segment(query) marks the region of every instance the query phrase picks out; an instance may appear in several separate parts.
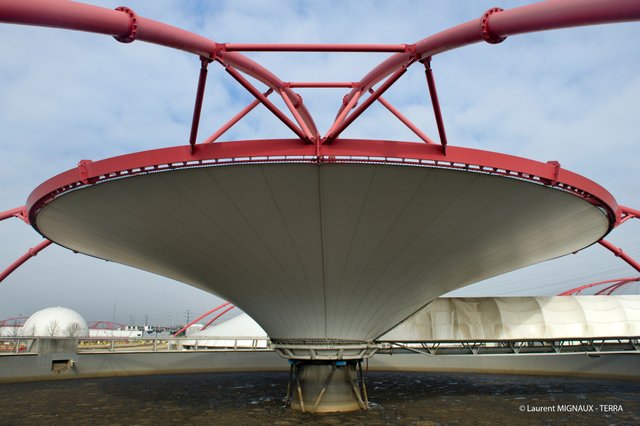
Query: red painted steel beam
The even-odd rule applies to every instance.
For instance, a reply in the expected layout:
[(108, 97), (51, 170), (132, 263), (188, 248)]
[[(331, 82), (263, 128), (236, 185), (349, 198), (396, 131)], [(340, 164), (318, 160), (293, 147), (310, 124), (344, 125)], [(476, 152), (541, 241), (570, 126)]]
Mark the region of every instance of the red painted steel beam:
[(221, 45), (226, 52), (240, 52), (244, 51), (261, 52), (354, 52), (360, 52), (364, 53), (371, 52), (405, 52), (409, 47), (405, 44), (297, 44), (287, 43), (283, 44), (273, 43), (226, 43)]
[(628, 220), (635, 218), (640, 219), (640, 211), (635, 209), (630, 208), (625, 206), (619, 206), (620, 208), (620, 216), (616, 226), (618, 226), (624, 223)]
[[(22, 325), (29, 317), (27, 316), (18, 316), (20, 317), (15, 317), (9, 318), (2, 320), (0, 320), (0, 327), (9, 326), (13, 326), (17, 325), (19, 319), (20, 320), (26, 320), (21, 322)], [(10, 323), (13, 322), (13, 324)]]
[(193, 115), (189, 143), (193, 149), (193, 148), (196, 143), (199, 124), (206, 83), (207, 75), (207, 69), (209, 61), (205, 58), (201, 58), (201, 67), (199, 76)]
[(595, 295), (610, 295), (619, 288), (627, 284), (629, 284), (629, 282), (620, 282), (615, 284), (607, 286), (607, 287), (603, 289), (596, 292)]
[[(508, 36), (532, 32), (581, 26), (633, 21), (640, 20), (640, 2), (636, 0), (564, 0), (562, 1), (546, 1), (492, 13), (485, 12), (481, 17), (450, 28), (418, 41), (415, 45), (415, 50), (411, 49), (405, 52), (396, 54), (381, 63), (362, 78), (359, 83), (359, 89), (367, 90), (383, 79), (397, 71), (401, 67), (434, 55), (471, 44), (484, 41), (494, 43)], [(356, 93), (355, 88), (347, 97), (348, 102)]]
[(231, 310), (235, 308), (234, 304), (222, 312), (217, 315), (208, 322), (206, 323), (202, 329), (203, 330), (204, 330), (208, 327), (214, 322), (221, 317)]
[(613, 253), (616, 257), (620, 257), (624, 261), (639, 272), (640, 272), (640, 263), (636, 262), (635, 260), (625, 253), (624, 253), (622, 249), (603, 239), (599, 241), (599, 243)]
[(162, 148), (119, 156), (93, 162), (86, 166), (82, 175), (79, 168), (74, 168), (59, 174), (42, 183), (29, 195), (26, 206), (32, 226), (39, 209), (46, 203), (70, 190), (114, 178), (152, 171), (170, 170), (174, 168), (200, 167), (222, 160), (228, 165), (236, 161), (244, 163), (272, 161), (283, 162), (288, 158), (297, 162), (306, 161), (312, 163), (338, 161), (361, 161), (399, 163), (418, 163), (424, 167), (448, 167), (470, 172), (476, 171), (521, 179), (560, 188), (604, 209), (607, 213), (611, 228), (615, 223), (619, 209), (615, 198), (604, 188), (591, 180), (565, 169), (533, 160), (494, 152), (454, 146), (449, 146), (447, 156), (443, 156), (440, 145), (393, 141), (341, 139), (340, 143), (318, 146), (300, 143), (299, 139), (275, 139), (199, 144), (193, 155), (183, 146)]
[(290, 98), (286, 96), (282, 96), (285, 103), (304, 134), (306, 136), (306, 140), (313, 142), (315, 142), (317, 139), (316, 135), (312, 134), (297, 110), (297, 105), (294, 105)]
[(173, 336), (176, 336), (190, 327), (202, 319), (215, 312), (231, 304), (229, 303), (231, 302), (224, 302), (224, 303), (214, 308), (198, 317), (190, 322), (182, 328), (173, 334)]
[[(265, 84), (275, 90), (280, 90), (294, 102), (299, 97), (275, 75), (259, 64), (240, 53), (234, 52), (224, 52), (224, 58), (220, 58), (221, 46), (213, 41), (185, 30), (140, 16), (128, 9), (115, 10), (63, 0), (1, 0), (0, 5), (0, 22), (40, 26), (83, 31), (114, 36), (120, 41), (127, 42), (138, 40), (185, 51), (210, 59), (216, 59), (226, 65), (230, 65)], [(300, 105), (298, 109), (306, 124), (313, 133), (317, 135), (317, 129), (310, 114), (304, 105)]]
[(27, 212), (25, 205), (17, 208), (11, 209), (0, 213), (0, 221), (2, 221), (9, 218), (14, 217), (18, 218), (22, 220), (26, 223), (29, 224)]
[[(93, 321), (88, 323), (89, 328), (97, 329), (98, 328), (106, 330), (115, 330), (119, 328), (123, 329), (127, 326), (125, 325), (120, 323), (108, 321), (104, 321), (100, 320), (101, 321)], [(103, 327), (100, 326), (105, 326)]]
[(308, 143), (312, 142), (304, 132), (303, 130), (298, 127), (264, 95), (239, 73), (238, 71), (231, 67), (226, 67), (225, 70), (248, 91), (268, 109), (302, 140)]
[(288, 82), (286, 86), (293, 88), (352, 88), (357, 87), (358, 83), (356, 82)]
[(406, 72), (407, 67), (402, 67), (392, 75), (376, 90), (358, 107), (354, 111), (339, 122), (334, 123), (334, 126), (329, 130), (322, 143), (330, 143), (334, 140), (356, 119), (374, 102)]
[(435, 81), (430, 63), (431, 59), (430, 57), (423, 61), (428, 88), (436, 122), (443, 153), (446, 154), (447, 140), (441, 110), (437, 93)]
[(566, 291), (557, 295), (560, 296), (567, 296), (576, 294), (586, 289), (602, 285), (614, 283), (617, 284), (622, 283), (624, 284), (637, 281), (640, 281), (640, 277), (632, 277), (628, 278), (623, 278), (601, 281), (580, 286)]
[[(436, 143), (430, 138), (418, 127), (399, 111), (390, 103), (380, 95), (377, 100), (379, 102), (404, 124), (421, 139), (426, 143), (432, 144)], [(373, 89), (369, 89), (369, 93), (373, 93)]]
[(34, 247), (30, 248), (25, 254), (20, 257), (15, 261), (0, 274), (0, 283), (6, 278), (13, 272), (28, 260), (32, 257), (36, 256), (40, 251), (49, 246), (52, 242), (49, 240), (44, 240), (39, 244)]
[[(204, 141), (203, 143), (212, 143), (214, 142), (234, 125), (261, 103), (259, 99), (256, 99), (232, 118)], [(269, 96), (273, 91), (272, 89), (269, 89), (263, 94), (265, 98)]]

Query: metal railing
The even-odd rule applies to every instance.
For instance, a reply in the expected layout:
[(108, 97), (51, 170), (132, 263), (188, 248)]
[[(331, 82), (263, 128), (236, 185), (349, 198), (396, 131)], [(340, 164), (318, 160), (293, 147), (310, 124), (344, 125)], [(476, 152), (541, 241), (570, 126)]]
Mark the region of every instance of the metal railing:
[[(85, 337), (75, 338), (77, 342), (76, 351), (80, 353), (123, 352), (160, 352), (189, 351), (257, 351), (272, 350), (270, 340), (264, 337), (248, 336), (208, 337), (204, 338), (163, 336), (153, 337), (125, 337), (109, 336), (107, 337)], [(0, 338), (0, 354), (20, 354), (37, 353), (37, 343), (40, 339), (57, 340), (68, 340), (68, 337), (50, 337), (9, 336)]]
[[(583, 353), (592, 355), (622, 353), (640, 354), (640, 336), (623, 337), (530, 339), (492, 340), (446, 340), (402, 341), (379, 341), (366, 346), (375, 352), (380, 354), (411, 353), (433, 356), (442, 355), (472, 355), (476, 356), (501, 354), (506, 355)], [(85, 337), (79, 338), (53, 337), (6, 336), (0, 338), (0, 355), (25, 354), (36, 354), (41, 340), (76, 340), (76, 353), (133, 352), (228, 351), (272, 351), (280, 348), (267, 338), (258, 336), (176, 337), (167, 336), (149, 337)], [(302, 350), (310, 350), (305, 346)]]

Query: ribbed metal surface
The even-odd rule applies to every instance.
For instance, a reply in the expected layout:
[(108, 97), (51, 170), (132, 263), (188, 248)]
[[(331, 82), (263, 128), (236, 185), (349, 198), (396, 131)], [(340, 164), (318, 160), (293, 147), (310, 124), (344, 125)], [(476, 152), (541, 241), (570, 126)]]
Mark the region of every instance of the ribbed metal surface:
[(143, 175), (102, 183), (68, 193), (45, 206), (37, 215), (37, 228), (48, 238), (73, 250), (163, 275), (206, 290), (227, 299), (251, 315), (273, 339), (328, 339), (360, 341), (376, 338), (439, 295), (468, 284), (518, 268), (576, 251), (599, 240), (609, 229), (609, 221), (599, 209), (572, 194), (523, 181), (464, 171), (374, 164), (262, 164), (201, 168)]

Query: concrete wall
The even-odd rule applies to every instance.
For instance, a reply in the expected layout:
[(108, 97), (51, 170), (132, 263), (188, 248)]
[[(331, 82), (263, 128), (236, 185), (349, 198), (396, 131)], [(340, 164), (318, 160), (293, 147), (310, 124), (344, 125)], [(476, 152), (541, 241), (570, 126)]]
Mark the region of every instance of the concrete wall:
[[(137, 351), (76, 353), (77, 341), (73, 339), (52, 339), (40, 338), (33, 341), (30, 353), (11, 354), (5, 353), (0, 355), (0, 382), (10, 382), (135, 375), (229, 371), (288, 371), (288, 362), (273, 351), (177, 351), (149, 352)], [(390, 354), (378, 354), (369, 360), (369, 370), (478, 372), (489, 373), (581, 376), (640, 380), (640, 354), (607, 354), (599, 356), (591, 356), (584, 354), (561, 354), (545, 355), (541, 354), (501, 355), (443, 355), (433, 356), (405, 353)]]

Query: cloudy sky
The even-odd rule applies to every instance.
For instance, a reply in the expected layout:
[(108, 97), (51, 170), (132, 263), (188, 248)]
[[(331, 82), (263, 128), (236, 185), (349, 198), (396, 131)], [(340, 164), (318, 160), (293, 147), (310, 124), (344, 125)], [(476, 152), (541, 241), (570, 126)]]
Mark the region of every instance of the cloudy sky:
[[(601, 183), (624, 205), (640, 208), (639, 170), (640, 158), (640, 49), (637, 44), (640, 22), (565, 30), (511, 37), (499, 45), (478, 44), (438, 56), (432, 60), (450, 144), (504, 152), (543, 161), (558, 160), (564, 167)], [(197, 56), (139, 42), (124, 45), (106, 36), (42, 28), (0, 24), (0, 211), (23, 205), (32, 189), (49, 177), (75, 166), (80, 159), (100, 159), (120, 154), (187, 143), (199, 65)], [(476, 1), (227, 1), (209, 2), (155, 1), (89, 1), (111, 9), (125, 3), (140, 15), (172, 24), (221, 42), (412, 43), (445, 28), (478, 17), (496, 2)], [(53, 245), (0, 283), (0, 319), (31, 313), (46, 306), (61, 305), (77, 310), (87, 319), (141, 323), (147, 316), (153, 324), (179, 323), (220, 303), (217, 297), (166, 278), (73, 253)], [(576, 254), (507, 274), (458, 291), (455, 295), (550, 295), (591, 281), (634, 275), (634, 271), (598, 245)], [(249, 55), (287, 81), (358, 81), (387, 54), (294, 54), (262, 53)], [(253, 100), (217, 64), (211, 64), (200, 130), (201, 140)], [(384, 96), (434, 138), (437, 134), (421, 66), (415, 66)], [(377, 104), (345, 132), (342, 136), (412, 140), (416, 138)], [(5, 267), (42, 238), (17, 219), (0, 222), (0, 269)], [(223, 140), (290, 137), (289, 130), (260, 107), (224, 136)], [(300, 90), (320, 129), (327, 129), (347, 90)], [(640, 255), (640, 220), (616, 228), (608, 238), (638, 259)], [(501, 7), (517, 7), (521, 2), (511, 2)]]

